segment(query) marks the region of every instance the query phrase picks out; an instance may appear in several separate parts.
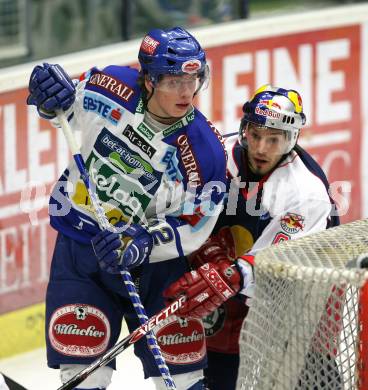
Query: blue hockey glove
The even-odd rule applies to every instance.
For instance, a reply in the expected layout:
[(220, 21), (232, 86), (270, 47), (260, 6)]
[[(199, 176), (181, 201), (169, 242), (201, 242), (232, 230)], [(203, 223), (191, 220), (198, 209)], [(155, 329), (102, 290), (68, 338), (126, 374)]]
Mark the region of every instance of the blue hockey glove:
[(42, 67), (39, 65), (34, 68), (30, 77), (29, 86), (29, 91), (30, 93), (27, 99), (27, 105), (35, 105), (40, 116), (46, 119), (51, 119), (56, 116), (55, 111), (58, 110), (66, 110), (71, 107), (75, 99), (75, 87), (72, 81), (59, 64), (52, 64), (44, 63)]
[(120, 223), (115, 226), (122, 232), (117, 233), (106, 230), (101, 231), (91, 239), (92, 245), (97, 258), (98, 258), (100, 267), (110, 273), (118, 273), (124, 269), (131, 269), (147, 262), (153, 246), (153, 238), (142, 225), (135, 224), (129, 225)]

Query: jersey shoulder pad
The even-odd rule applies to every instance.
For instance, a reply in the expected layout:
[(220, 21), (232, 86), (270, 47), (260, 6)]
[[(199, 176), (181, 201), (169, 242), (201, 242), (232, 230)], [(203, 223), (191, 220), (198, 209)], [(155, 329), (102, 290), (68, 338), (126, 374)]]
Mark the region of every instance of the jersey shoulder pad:
[[(277, 191), (282, 191), (284, 199), (288, 199), (293, 203), (303, 203), (313, 199), (318, 199), (324, 202), (329, 202), (328, 190), (319, 176), (312, 172), (300, 157), (298, 153), (294, 151), (275, 169), (266, 182), (273, 183), (277, 187)], [(281, 195), (277, 192), (279, 197)]]
[(322, 181), (326, 188), (327, 190), (329, 187), (329, 183), (327, 178), (322, 168), (312, 156), (306, 151), (298, 145), (297, 145), (295, 149), (295, 151), (298, 155), (305, 166), (310, 172), (316, 176)]
[(86, 78), (86, 82), (85, 89), (105, 96), (132, 112), (134, 112), (140, 98), (141, 90), (137, 82), (139, 74), (138, 70), (127, 66), (110, 65), (101, 70), (97, 68), (92, 68)]

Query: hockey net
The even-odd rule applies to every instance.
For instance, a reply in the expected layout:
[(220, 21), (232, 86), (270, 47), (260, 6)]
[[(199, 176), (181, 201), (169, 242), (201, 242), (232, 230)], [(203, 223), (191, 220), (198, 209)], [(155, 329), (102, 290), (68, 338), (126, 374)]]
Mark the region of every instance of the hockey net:
[(368, 389), (368, 299), (367, 288), (363, 286), (368, 279), (368, 270), (354, 268), (350, 268), (348, 263), (363, 253), (368, 253), (368, 220), (360, 220), (299, 239), (284, 242), (261, 251), (257, 254), (255, 272), (256, 283), (255, 296), (248, 314), (243, 324), (240, 339), (240, 362), (237, 389), (246, 390), (319, 390)]

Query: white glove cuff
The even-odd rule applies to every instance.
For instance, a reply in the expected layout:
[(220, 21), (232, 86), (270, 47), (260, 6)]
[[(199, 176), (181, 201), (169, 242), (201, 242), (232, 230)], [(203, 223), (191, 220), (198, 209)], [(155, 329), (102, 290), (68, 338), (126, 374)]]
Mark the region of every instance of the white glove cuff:
[(243, 279), (243, 285), (238, 293), (246, 296), (251, 299), (254, 295), (255, 282), (254, 277), (253, 267), (250, 263), (240, 258), (238, 259), (237, 260), (237, 265), (242, 275)]

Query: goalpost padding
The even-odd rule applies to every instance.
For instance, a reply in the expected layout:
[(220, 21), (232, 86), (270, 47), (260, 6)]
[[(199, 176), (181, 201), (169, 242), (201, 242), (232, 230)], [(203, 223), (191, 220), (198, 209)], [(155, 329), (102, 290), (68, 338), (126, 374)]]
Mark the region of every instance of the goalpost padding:
[(362, 289), (368, 278), (367, 270), (348, 268), (347, 263), (363, 253), (368, 253), (368, 220), (360, 220), (299, 239), (281, 243), (260, 251), (255, 258), (256, 287), (250, 310), (243, 324), (240, 339), (240, 362), (237, 389), (248, 390), (317, 390), (367, 389), (368, 309), (368, 296), (367, 289)]

